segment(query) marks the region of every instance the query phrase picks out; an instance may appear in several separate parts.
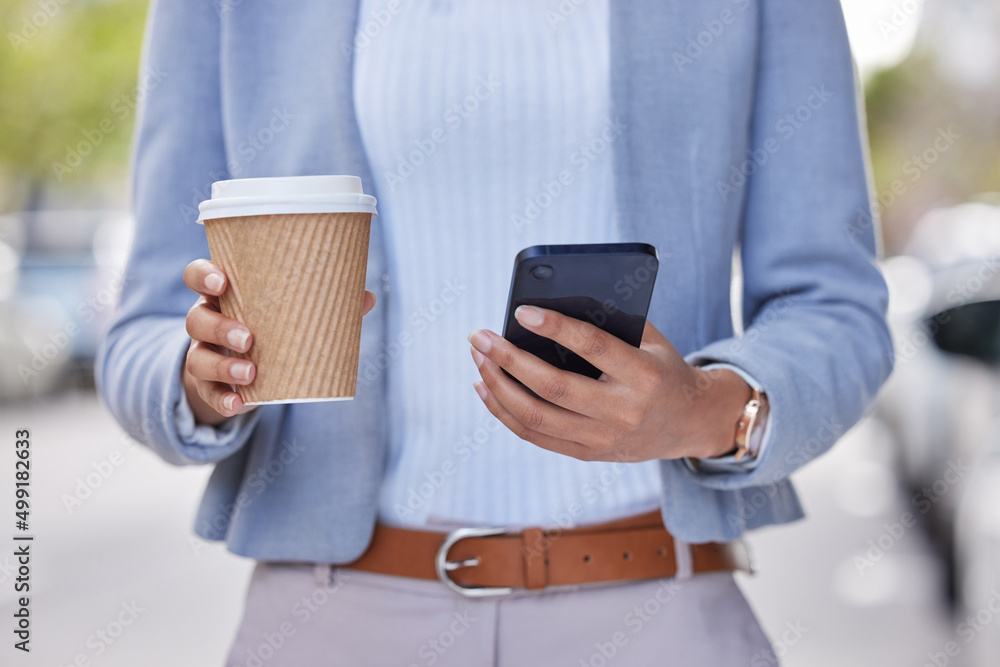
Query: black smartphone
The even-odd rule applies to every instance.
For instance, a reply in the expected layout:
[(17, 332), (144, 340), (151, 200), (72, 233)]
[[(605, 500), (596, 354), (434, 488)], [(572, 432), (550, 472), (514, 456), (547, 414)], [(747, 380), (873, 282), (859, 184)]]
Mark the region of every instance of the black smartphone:
[(520, 251), (515, 259), (504, 326), (503, 337), (522, 349), (559, 368), (579, 373), (596, 379), (602, 374), (600, 370), (567, 348), (523, 328), (513, 315), (516, 308), (522, 305), (533, 305), (553, 310), (590, 323), (636, 347), (640, 344), (658, 267), (657, 253), (652, 245), (641, 243), (613, 243), (533, 246)]

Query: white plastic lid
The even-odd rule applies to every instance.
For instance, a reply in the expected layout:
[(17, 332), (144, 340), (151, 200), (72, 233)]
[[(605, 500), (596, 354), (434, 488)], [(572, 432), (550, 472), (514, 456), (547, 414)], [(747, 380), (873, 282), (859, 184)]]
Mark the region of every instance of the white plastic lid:
[(200, 203), (198, 223), (208, 219), (261, 215), (336, 212), (377, 214), (374, 196), (364, 194), (361, 180), (358, 176), (338, 175), (319, 175), (314, 176), (280, 177), (240, 179), (218, 181), (212, 184), (212, 198)]

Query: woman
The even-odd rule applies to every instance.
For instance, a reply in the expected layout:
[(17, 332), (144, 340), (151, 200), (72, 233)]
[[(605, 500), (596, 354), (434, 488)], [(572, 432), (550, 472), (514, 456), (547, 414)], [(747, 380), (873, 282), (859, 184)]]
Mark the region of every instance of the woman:
[[(327, 665), (774, 664), (774, 655), (733, 580), (733, 545), (746, 530), (803, 516), (787, 475), (825, 450), (858, 419), (892, 367), (885, 286), (878, 271), (852, 65), (839, 5), (835, 0), (690, 2), (368, 1), (209, 4), (179, 0), (155, 6), (147, 39), (146, 65), (164, 71), (164, 82), (147, 97), (137, 133), (135, 173), (136, 238), (120, 312), (97, 361), (103, 394), (117, 418), (169, 462), (216, 464), (195, 525), (198, 534), (258, 561), (229, 665)], [(227, 277), (211, 263), (195, 209), (213, 179), (355, 173), (380, 200), (369, 260), (359, 388), (353, 402), (244, 408), (231, 386), (252, 381), (255, 369), (223, 353), (253, 346), (253, 333), (216, 312)], [(498, 337), (513, 256), (532, 244), (643, 241), (658, 247), (661, 266), (642, 344), (638, 350), (549, 310), (521, 311), (522, 324), (575, 350), (605, 372), (599, 381), (557, 372)], [(742, 336), (735, 335), (730, 306), (731, 260), (737, 246), (743, 263)], [(451, 529), (504, 526), (504, 535), (468, 537)], [(502, 373), (502, 366), (549, 402), (532, 397)]]

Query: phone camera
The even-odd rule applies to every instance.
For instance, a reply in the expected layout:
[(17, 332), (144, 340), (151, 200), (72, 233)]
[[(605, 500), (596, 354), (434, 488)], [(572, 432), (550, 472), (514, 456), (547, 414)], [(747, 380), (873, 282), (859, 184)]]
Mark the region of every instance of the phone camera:
[(541, 280), (550, 278), (553, 274), (553, 268), (548, 265), (538, 265), (530, 270), (530, 275), (536, 279)]

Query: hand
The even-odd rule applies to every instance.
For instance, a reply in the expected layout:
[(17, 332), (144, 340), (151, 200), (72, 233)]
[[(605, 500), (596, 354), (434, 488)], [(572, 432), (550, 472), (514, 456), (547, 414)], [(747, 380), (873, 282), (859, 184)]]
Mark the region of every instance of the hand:
[[(256, 370), (253, 363), (248, 360), (227, 356), (227, 351), (243, 353), (249, 351), (253, 343), (253, 335), (243, 324), (220, 313), (219, 298), (229, 285), (224, 271), (207, 260), (201, 259), (190, 263), (185, 269), (183, 276), (185, 284), (201, 296), (187, 314), (186, 329), (192, 340), (182, 371), (183, 383), (188, 401), (198, 422), (215, 425), (234, 415), (250, 411), (256, 406), (244, 406), (240, 397), (234, 390), (233, 385), (247, 385), (253, 381)], [(375, 306), (376, 296), (366, 289), (362, 314), (366, 314)]]
[[(543, 448), (587, 461), (637, 461), (691, 457), (705, 458), (723, 455), (733, 449), (737, 421), (752, 391), (739, 375), (725, 368), (707, 371), (689, 365), (662, 334), (647, 320), (639, 349), (588, 323), (542, 308), (521, 305), (514, 314), (523, 327), (570, 349), (602, 371), (598, 380), (557, 368), (518, 348), (492, 331), (480, 330), (471, 333), (472, 354), (483, 380), (474, 386), (490, 412), (519, 437)], [(542, 398), (535, 398), (500, 370), (504, 369)]]

